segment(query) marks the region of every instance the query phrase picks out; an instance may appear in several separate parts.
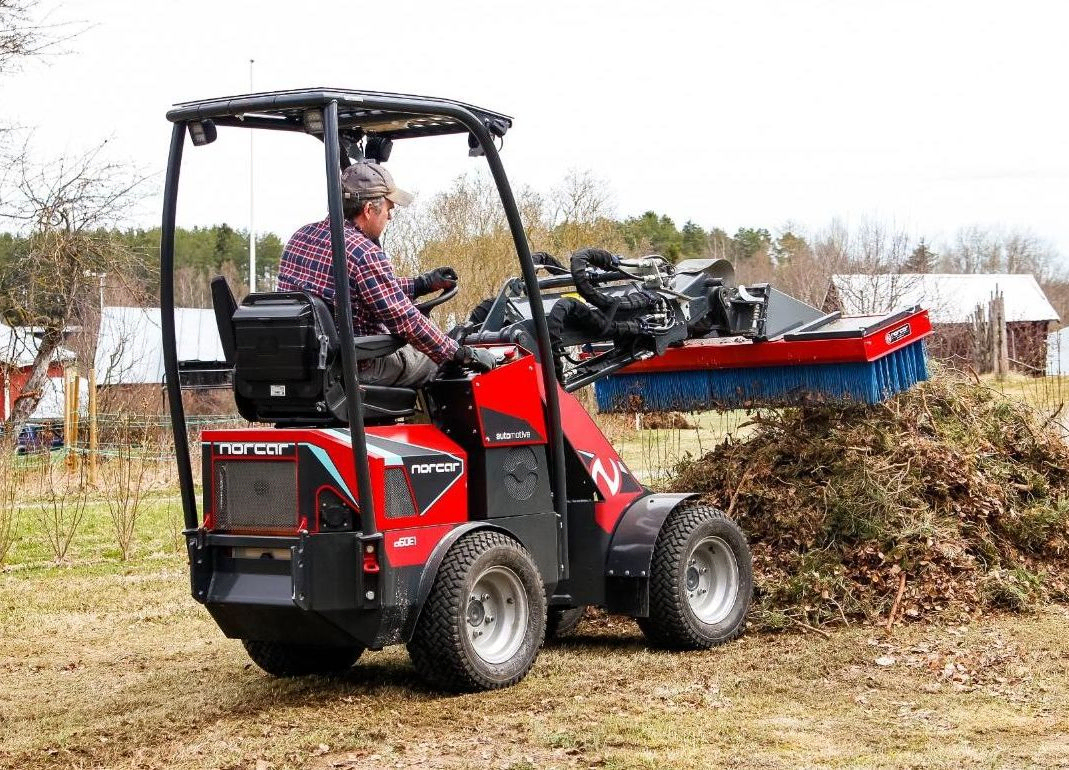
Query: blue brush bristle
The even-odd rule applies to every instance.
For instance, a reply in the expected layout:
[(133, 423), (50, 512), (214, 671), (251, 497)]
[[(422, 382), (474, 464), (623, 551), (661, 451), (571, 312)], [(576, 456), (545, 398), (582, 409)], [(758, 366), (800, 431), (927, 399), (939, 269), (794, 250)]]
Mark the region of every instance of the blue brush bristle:
[(697, 411), (715, 408), (743, 408), (759, 406), (787, 406), (818, 402), (854, 402), (876, 404), (928, 378), (927, 355), (922, 339), (872, 362), (686, 371), (614, 375), (595, 382), (595, 392), (599, 411)]

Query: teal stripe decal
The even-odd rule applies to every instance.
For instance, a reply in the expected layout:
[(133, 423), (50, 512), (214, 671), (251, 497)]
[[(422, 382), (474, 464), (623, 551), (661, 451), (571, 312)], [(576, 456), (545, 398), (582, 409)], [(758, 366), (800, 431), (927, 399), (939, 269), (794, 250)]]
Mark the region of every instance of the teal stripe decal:
[(358, 505), (356, 500), (353, 497), (347, 485), (342, 478), (334, 463), (325, 450), (320, 447), (310, 444), (303, 444), (308, 447), (315, 457), (331, 475), (337, 483), (338, 488), (342, 490), (354, 505)]

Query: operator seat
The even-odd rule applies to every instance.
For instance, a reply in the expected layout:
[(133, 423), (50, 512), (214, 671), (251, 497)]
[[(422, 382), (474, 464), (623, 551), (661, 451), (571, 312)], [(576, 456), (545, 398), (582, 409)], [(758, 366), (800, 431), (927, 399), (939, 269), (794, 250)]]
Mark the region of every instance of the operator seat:
[[(347, 399), (343, 386), (339, 338), (330, 308), (322, 298), (306, 292), (251, 293), (238, 305), (224, 276), (217, 276), (210, 281), (213, 304), (225, 358), (234, 368), (235, 400), (241, 417), (254, 422), (269, 422), (288, 427), (322, 427), (348, 424)], [(366, 424), (388, 424), (415, 414), (416, 392), (413, 388), (360, 385)], [(403, 338), (393, 335), (375, 335), (355, 338), (356, 360), (361, 361), (388, 355), (406, 344)]]

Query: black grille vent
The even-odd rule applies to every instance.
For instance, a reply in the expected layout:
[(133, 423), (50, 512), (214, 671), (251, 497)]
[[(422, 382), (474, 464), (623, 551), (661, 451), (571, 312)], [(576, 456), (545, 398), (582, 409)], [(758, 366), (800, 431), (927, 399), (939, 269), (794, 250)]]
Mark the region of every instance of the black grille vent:
[(509, 496), (516, 500), (525, 501), (531, 499), (537, 488), (539, 480), (538, 473), (538, 463), (534, 451), (528, 446), (512, 447), (505, 458), (503, 465), (505, 489)]
[(385, 471), (386, 518), (401, 518), (415, 516), (416, 512), (403, 468), (390, 468)]
[(296, 530), (298, 522), (296, 463), (280, 461), (268, 462), (235, 460), (215, 462), (215, 523), (218, 530)]

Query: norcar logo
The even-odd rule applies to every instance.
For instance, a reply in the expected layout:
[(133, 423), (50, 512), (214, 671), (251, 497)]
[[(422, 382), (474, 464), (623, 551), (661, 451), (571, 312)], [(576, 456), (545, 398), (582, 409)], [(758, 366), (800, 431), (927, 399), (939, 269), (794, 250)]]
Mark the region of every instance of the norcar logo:
[(911, 332), (911, 328), (909, 324), (906, 324), (887, 333), (885, 337), (886, 344), (891, 344), (909, 336)]
[(219, 443), (216, 448), (219, 454), (248, 456), (246, 455), (263, 456), (283, 456), (293, 447), (293, 443), (274, 443), (258, 442), (256, 443)]
[(413, 464), (410, 469), (412, 474), (453, 473), (460, 467), (461, 462), (441, 462), (439, 463), (423, 463)]

